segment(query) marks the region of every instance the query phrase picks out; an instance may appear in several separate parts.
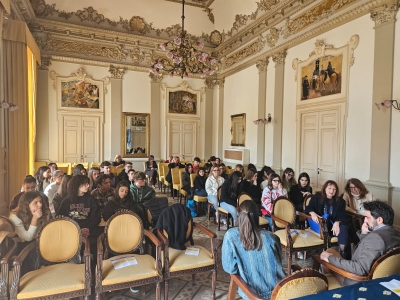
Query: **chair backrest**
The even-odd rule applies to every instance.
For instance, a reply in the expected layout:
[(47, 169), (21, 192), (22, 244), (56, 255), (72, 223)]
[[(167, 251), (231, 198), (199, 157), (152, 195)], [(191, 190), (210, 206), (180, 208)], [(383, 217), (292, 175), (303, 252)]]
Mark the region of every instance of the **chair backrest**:
[(179, 169), (179, 182), (181, 189), (183, 187), (182, 178), (182, 173), (186, 172), (186, 170), (184, 169)]
[(99, 168), (101, 164), (101, 162), (92, 162), (90, 165), (91, 169), (93, 167), (98, 167)]
[(217, 190), (217, 196), (218, 202), (219, 202), (222, 190), (221, 189), (221, 185)]
[(173, 168), (171, 169), (172, 183), (174, 184), (178, 184), (180, 183), (179, 174), (180, 176), (179, 169), (177, 168)]
[(284, 278), (279, 282), (277, 284), (272, 292), (271, 300), (283, 300), (292, 299), (325, 291), (328, 289), (328, 281), (325, 275), (322, 274), (315, 270), (306, 268), (296, 272)]
[[(185, 243), (186, 243), (193, 240), (192, 238), (194, 223), (193, 225), (193, 220), (191, 219), (190, 221), (189, 219), (188, 226), (185, 237)], [(168, 234), (163, 228), (163, 232), (164, 236), (168, 238)]]
[[(272, 214), (277, 217), (291, 224), (294, 222), (295, 218), (295, 208), (292, 202), (288, 199), (283, 197), (280, 197), (274, 202)], [(280, 228), (284, 228), (285, 226), (284, 224), (274, 221), (276, 227)]]
[(158, 166), (159, 175), (162, 176), (166, 176), (165, 172), (164, 174), (164, 168), (162, 167), (166, 165), (167, 166), (169, 165), (165, 163), (159, 163)]
[(69, 174), (70, 168), (68, 167), (60, 167), (62, 166), (58, 167), (58, 170), (62, 171), (62, 173), (63, 171), (65, 175), (69, 175), (70, 173)]
[(77, 167), (75, 166), (79, 164), (83, 165), (84, 168), (87, 169), (89, 168), (89, 162), (75, 162), (77, 163), (73, 163), (72, 166), (73, 167)]
[(34, 168), (35, 172), (42, 166), (47, 166), (47, 162), (45, 161), (35, 161), (34, 164)]
[(123, 169), (116, 167), (118, 166), (111, 166), (110, 174), (111, 173), (113, 173), (115, 177), (116, 176), (117, 176), (120, 171), (121, 170)]
[(305, 210), (306, 206), (308, 206), (309, 203), (311, 199), (311, 195), (309, 195), (304, 199), (303, 206), (303, 210)]
[(57, 163), (57, 165), (58, 169), (63, 171), (66, 174), (72, 174), (72, 164), (70, 163), (61, 162)]
[(0, 215), (0, 231), (13, 232), (15, 231), (15, 228), (13, 224), (7, 217), (3, 216)]
[(251, 196), (248, 194), (244, 192), (240, 194), (237, 199), (237, 208), (239, 208), (240, 204), (244, 201), (248, 200), (252, 200)]
[(378, 258), (373, 265), (370, 270), (369, 275), (370, 279), (373, 279), (385, 277), (396, 274), (400, 274), (400, 262), (399, 264), (400, 256), (400, 247), (398, 247), (394, 249), (387, 252)]
[(74, 221), (69, 218), (61, 216), (57, 216), (56, 218), (51, 220), (44, 225), (38, 233), (37, 244), (38, 253), (40, 254), (40, 258), (47, 263), (55, 263), (68, 262), (80, 254), (82, 239), (81, 231), (79, 225)]
[(190, 175), (191, 186), (193, 189), (194, 185), (194, 183), (195, 177), (198, 175), (194, 173), (193, 173), (191, 174)]
[(146, 161), (144, 161), (143, 164), (144, 169), (143, 170), (145, 173), (146, 169)]
[(142, 254), (143, 250), (142, 244), (143, 240), (143, 225), (142, 221), (136, 214), (129, 210), (121, 210), (112, 216), (107, 222), (105, 229), (105, 243), (110, 252), (114, 254), (121, 254), (130, 253), (139, 248)]

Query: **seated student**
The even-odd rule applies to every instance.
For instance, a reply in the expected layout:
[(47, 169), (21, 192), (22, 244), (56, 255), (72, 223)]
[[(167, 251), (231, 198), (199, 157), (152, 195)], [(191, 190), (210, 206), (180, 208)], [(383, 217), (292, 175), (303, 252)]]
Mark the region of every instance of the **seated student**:
[(211, 156), (208, 161), (209, 165), (210, 164), (212, 165), (209, 167), (216, 165), (217, 164), (216, 161), (216, 157), (215, 156)]
[(205, 176), (205, 172), (204, 168), (199, 168), (197, 175), (195, 178), (194, 183), (194, 195), (206, 197), (207, 196), (207, 192), (205, 188), (207, 177)]
[(90, 168), (88, 173), (88, 177), (90, 181), (90, 186), (89, 190), (90, 192), (97, 188), (95, 184), (95, 181), (100, 174), (100, 169), (97, 167), (94, 167)]
[(136, 203), (142, 210), (142, 204), (148, 200), (149, 200), (156, 197), (156, 193), (154, 189), (150, 187), (146, 184), (146, 175), (142, 172), (136, 172), (133, 177), (134, 181), (134, 185), (130, 185), (130, 191), (132, 195), (133, 202)]
[(111, 163), (107, 161), (103, 161), (100, 166), (100, 171), (101, 169), (102, 173), (110, 176), (110, 183), (111, 187), (115, 188), (118, 182), (118, 177), (114, 176), (113, 172), (112, 174), (111, 171)]
[(35, 176), (37, 183), (36, 190), (41, 191), (39, 192), (44, 192), (45, 188), (51, 183), (51, 172), (49, 167), (47, 166), (41, 166), (35, 174)]
[(210, 176), (212, 164), (210, 163), (205, 163), (203, 167), (206, 179), (207, 178)]
[(303, 209), (304, 199), (309, 196), (312, 195), (312, 188), (310, 185), (310, 179), (308, 174), (304, 172), (299, 175), (298, 180), (298, 184), (292, 186), (290, 191), (289, 193), (290, 199), (293, 203), (295, 207), (296, 211), (304, 212), (303, 211)]
[(260, 186), (263, 191), (268, 185), (270, 176), (273, 174), (275, 174), (275, 171), (271, 169), (266, 172), (266, 177), (267, 179), (263, 181), (262, 181)]
[(131, 190), (133, 185), (135, 184), (134, 181), (134, 174), (137, 172), (133, 169), (129, 169), (131, 170), (128, 170), (128, 181), (130, 185), (130, 190)]
[(121, 167), (123, 167), (124, 166), (126, 162), (123, 160), (122, 159), (121, 155), (117, 154), (119, 155), (116, 155), (114, 161), (112, 162), (112, 166)]
[(283, 173), (282, 180), (282, 184), (283, 186), (286, 190), (289, 195), (290, 191), (290, 190), (293, 185), (297, 185), (297, 183), (294, 177), (294, 170), (290, 168), (286, 168)]
[(120, 172), (117, 176), (119, 181), (125, 180), (127, 181), (129, 180), (128, 175), (129, 170), (133, 169), (132, 168), (132, 162), (126, 162), (123, 169)]
[(74, 169), (72, 176), (81, 175), (87, 176), (88, 175), (87, 172), (86, 168), (81, 164), (77, 164)]
[(220, 163), (222, 164), (219, 164), (220, 176), (226, 180), (229, 176), (226, 172), (226, 167), (224, 163)]
[(137, 214), (143, 221), (143, 216), (142, 212), (137, 205), (133, 202), (132, 197), (130, 193), (130, 189), (129, 182), (125, 180), (119, 182), (115, 191), (115, 195), (113, 199), (107, 202), (103, 211), (103, 218), (106, 222), (110, 217), (116, 213), (121, 210), (126, 209), (130, 210)]
[(312, 196), (309, 203), (305, 209), (305, 213), (310, 214), (314, 222), (319, 223), (323, 215), (328, 215), (326, 224), (328, 228), (328, 232), (338, 237), (338, 242), (341, 256), (346, 259), (350, 259), (351, 254), (348, 248), (348, 226), (346, 223), (346, 205), (344, 200), (339, 196), (337, 182), (329, 180), (322, 186), (321, 191)]
[(200, 162), (201, 162), (199, 157), (195, 157), (193, 163), (193, 173), (196, 173), (196, 175), (200, 166)]
[(220, 165), (221, 163), (221, 162), (220, 158), (216, 157), (215, 160), (216, 165)]
[[(31, 191), (35, 191), (37, 186), (37, 182), (35, 178), (31, 175), (27, 175), (24, 180), (23, 185), (22, 187), (23, 191), (17, 194), (12, 198), (10, 202), (9, 209), (11, 211), (15, 209), (18, 206), (19, 200), (24, 193), (27, 192)], [(43, 201), (45, 201), (48, 205), (49, 201), (48, 198), (45, 194), (40, 192), (41, 196), (43, 197)]]
[(113, 200), (115, 195), (115, 190), (110, 185), (110, 176), (105, 174), (100, 174), (98, 178), (96, 180), (96, 184), (97, 188), (91, 192), (91, 196), (93, 196), (97, 201), (100, 212), (102, 213), (107, 202)]
[(167, 160), (164, 161), (164, 163), (172, 163), (173, 161), (173, 157), (174, 156), (170, 155)]
[(284, 189), (281, 183), (280, 176), (277, 174), (272, 174), (269, 178), (268, 185), (263, 191), (261, 199), (261, 203), (266, 212), (265, 217), (268, 221), (273, 230), (273, 222), (271, 216), (272, 211), (273, 209), (273, 205), (275, 201), (278, 197), (284, 196), (288, 196), (287, 195), (286, 189)]
[(252, 199), (257, 205), (260, 210), (261, 206), (261, 200), (262, 192), (261, 188), (257, 184), (257, 178), (258, 174), (256, 170), (257, 169), (249, 169), (246, 174), (241, 184), (241, 192), (244, 192), (250, 195)]
[(19, 199), (18, 206), (11, 211), (9, 219), (14, 225), (16, 234), (20, 237), (23, 242), (28, 242), (33, 240), (37, 237), (38, 229), (39, 227), (50, 219), (51, 215), (50, 211), (47, 205), (40, 192), (34, 191), (28, 191), (23, 194)]
[(188, 163), (190, 164), (186, 164), (185, 168), (185, 172), (182, 172), (181, 176), (182, 178), (182, 185), (181, 189), (183, 189), (187, 194), (187, 199), (192, 199), (192, 192), (190, 176), (193, 172), (193, 169), (192, 164)]
[(146, 169), (145, 174), (148, 175), (152, 188), (155, 189), (155, 185), (157, 182), (158, 173), (157, 172), (158, 168), (157, 164), (154, 160), (154, 156), (152, 155), (150, 155), (147, 162), (146, 163)]
[(73, 176), (71, 175), (65, 175), (62, 180), (62, 181), (58, 190), (55, 194), (53, 198), (53, 204), (56, 217), (58, 214), (59, 216), (59, 212), (61, 205), (62, 201), (66, 198), (67, 198), (68, 192), (68, 184), (70, 180), (71, 180)]
[(51, 162), (47, 165), (50, 169), (52, 175), (56, 169), (57, 171), (58, 169), (58, 167), (56, 163), (52, 162)]
[(44, 194), (48, 197), (49, 203), (49, 207), (51, 212), (54, 217), (55, 215), (55, 211), (53, 201), (54, 196), (57, 191), (58, 191), (61, 184), (62, 180), (64, 176), (64, 172), (60, 170), (55, 170), (53, 173), (53, 182), (45, 188)]
[(239, 171), (242, 175), (243, 178), (245, 174), (244, 173), (244, 169), (243, 165), (239, 164), (237, 164), (234, 169), (235, 171)]
[[(334, 249), (329, 249), (321, 253), (320, 258), (325, 261), (343, 270), (362, 276), (367, 275), (377, 258), (393, 248), (400, 246), (400, 232), (393, 229), (394, 211), (387, 203), (376, 200), (364, 203), (364, 211), (365, 219), (360, 232), (358, 234), (361, 241), (355, 248), (351, 260), (344, 259)], [(332, 272), (341, 285), (350, 285), (358, 282), (342, 276), (334, 272)], [(322, 269), (327, 272), (327, 267)]]
[[(211, 202), (215, 210), (216, 220), (218, 220), (218, 197), (217, 199), (218, 188), (223, 184), (225, 180), (221, 175), (220, 177), (220, 171), (217, 165), (212, 168), (212, 175), (209, 176), (206, 181), (205, 187), (207, 194), (208, 201)], [(226, 225), (226, 219), (222, 217), (221, 222)]]
[(363, 183), (359, 179), (355, 178), (352, 178), (347, 181), (345, 188), (345, 191), (343, 195), (343, 199), (345, 200), (347, 207), (350, 211), (355, 212), (362, 215), (364, 214), (364, 209), (363, 204), (366, 202), (375, 200), (375, 199), (372, 193), (370, 193)]
[[(186, 167), (184, 165), (180, 163), (180, 161), (179, 157), (176, 156), (173, 160), (173, 161), (168, 164), (168, 167), (169, 171), (165, 178), (165, 179), (172, 187), (172, 171), (170, 171), (174, 168), (182, 168)], [(172, 198), (173, 194), (174, 191), (171, 187), (171, 196)]]
[(267, 176), (267, 172), (272, 169), (268, 166), (264, 166), (259, 172), (258, 170), (257, 185), (258, 185), (263, 189), (261, 186), (261, 183), (266, 180), (268, 180)]
[(235, 224), (237, 224), (237, 197), (239, 196), (240, 188), (240, 183), (242, 179), (242, 173), (239, 171), (234, 171), (228, 179), (222, 184), (221, 188), (220, 203), (220, 207), (221, 207), (229, 212), (234, 220)]
[[(282, 266), (282, 252), (279, 238), (271, 232), (258, 228), (259, 217), (257, 205), (251, 201), (243, 201), (239, 207), (238, 226), (230, 229), (225, 234), (222, 246), (222, 266), (225, 272), (232, 274), (238, 274), (254, 291), (260, 298), (269, 299), (274, 288), (279, 281), (285, 277), (285, 273)], [(239, 295), (244, 299), (249, 299), (239, 288), (238, 291)]]

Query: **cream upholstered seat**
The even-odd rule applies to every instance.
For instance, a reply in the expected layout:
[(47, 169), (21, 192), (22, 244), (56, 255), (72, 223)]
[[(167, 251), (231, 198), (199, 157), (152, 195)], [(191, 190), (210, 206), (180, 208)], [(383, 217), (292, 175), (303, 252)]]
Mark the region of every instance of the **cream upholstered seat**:
[[(390, 250), (382, 255), (375, 261), (370, 270), (368, 274), (363, 276), (351, 273), (344, 270), (336, 267), (329, 263), (325, 261), (321, 260), (319, 255), (313, 255), (314, 265), (314, 269), (319, 269), (320, 265), (322, 265), (327, 268), (347, 278), (357, 281), (365, 281), (373, 279), (381, 278), (389, 276), (400, 273), (400, 265), (398, 262), (400, 258), (400, 247)], [(340, 283), (336, 279), (332, 274), (328, 274), (327, 276), (329, 284), (329, 290), (334, 289), (341, 287)]]
[[(90, 255), (89, 248), (85, 246), (84, 257), (85, 263), (80, 265), (72, 262), (79, 259), (82, 240), (88, 245), (87, 238), (82, 237), (80, 228), (76, 222), (66, 217), (59, 216), (45, 224), (39, 232), (38, 237), (36, 242), (31, 242), (20, 254), (14, 261), (14, 266), (16, 266), (11, 291), (11, 299), (48, 299), (69, 298), (83, 296), (87, 299), (91, 292), (90, 287)], [(35, 244), (37, 247), (37, 252), (39, 256), (39, 269), (29, 272), (20, 278), (20, 266), (29, 252), (35, 248)]]
[[(144, 228), (141, 219), (135, 214), (128, 210), (121, 210), (112, 216), (107, 222), (104, 233), (98, 238), (98, 255), (96, 275), (96, 296), (99, 300), (102, 294), (107, 291), (126, 289), (127, 287), (140, 286), (151, 283), (156, 283), (156, 299), (160, 300), (160, 283), (163, 279), (161, 267), (161, 242), (149, 231)], [(125, 267), (115, 270), (112, 260), (125, 257), (131, 257), (135, 257), (137, 264)], [(144, 234), (152, 241), (156, 248), (156, 256), (155, 260), (151, 255), (144, 254)], [(132, 253), (139, 249), (139, 254)], [(108, 254), (115, 255), (108, 259)]]
[[(270, 300), (285, 300), (298, 298), (300, 297), (318, 293), (327, 290), (328, 286), (328, 280), (326, 276), (312, 269), (301, 269), (282, 279), (275, 287), (272, 292)], [(248, 298), (254, 300), (267, 300), (264, 298), (259, 297), (243, 279), (238, 275), (231, 274), (231, 279), (228, 294), (228, 299), (235, 299), (238, 286)], [(297, 265), (295, 269), (300, 269)]]
[(166, 177), (169, 172), (168, 164), (166, 164), (162, 166), (164, 175), (165, 175), (164, 184), (164, 194), (166, 189), (168, 186), (170, 190), (171, 189), (171, 185), (170, 184), (166, 179)]
[(325, 243), (324, 235), (322, 234), (319, 236), (315, 234), (310, 230), (304, 231), (297, 230), (298, 234), (294, 234), (294, 230), (290, 230), (290, 225), (294, 223), (295, 219), (295, 208), (292, 202), (286, 198), (280, 196), (274, 203), (271, 216), (274, 222), (274, 226), (276, 230), (275, 233), (280, 239), (282, 247), (288, 254), (288, 268), (289, 272), (292, 261), (292, 252), (303, 252), (311, 250), (320, 250), (324, 249)]
[[(171, 169), (172, 183), (172, 188), (178, 192), (179, 193), (180, 193), (181, 187), (181, 180), (180, 175), (181, 175), (180, 171), (184, 171), (186, 169), (182, 168), (178, 169), (179, 168), (173, 168)], [(174, 192), (173, 194), (173, 199), (174, 197)]]
[[(240, 194), (237, 200), (237, 208), (239, 208), (240, 204), (244, 201), (253, 201), (253, 200), (250, 195), (244, 192)], [(269, 227), (269, 223), (267, 219), (265, 218), (260, 216), (259, 219), (259, 224), (258, 226), (263, 228), (267, 228)]]
[(212, 253), (202, 246), (195, 246), (200, 248), (199, 256), (193, 256), (185, 254), (185, 250), (180, 250), (169, 248), (168, 234), (165, 230), (158, 229), (157, 233), (164, 245), (164, 281), (165, 279), (164, 299), (168, 299), (168, 282), (170, 278), (178, 277), (187, 274), (192, 274), (192, 280), (195, 281), (195, 273), (206, 271), (212, 271), (212, 298), (215, 299), (215, 293), (217, 270), (217, 262), (216, 258), (217, 256), (216, 249), (214, 246), (214, 238), (216, 238), (216, 234), (205, 228), (199, 224), (195, 224), (191, 219), (188, 223), (188, 228), (186, 234), (186, 242), (193, 245), (193, 237), (192, 239), (193, 227), (198, 229), (210, 237)]
[(161, 190), (164, 184), (165, 178), (166, 174), (165, 176), (164, 171), (163, 165), (169, 165), (165, 163), (160, 163), (162, 162), (158, 163), (158, 181), (159, 189)]
[(186, 172), (186, 170), (182, 168), (180, 169), (179, 170), (179, 176), (180, 194), (179, 203), (181, 203), (182, 197), (183, 195), (184, 197), (184, 203), (186, 203), (187, 197), (187, 193), (186, 191), (182, 189), (183, 185), (182, 180), (182, 173)]

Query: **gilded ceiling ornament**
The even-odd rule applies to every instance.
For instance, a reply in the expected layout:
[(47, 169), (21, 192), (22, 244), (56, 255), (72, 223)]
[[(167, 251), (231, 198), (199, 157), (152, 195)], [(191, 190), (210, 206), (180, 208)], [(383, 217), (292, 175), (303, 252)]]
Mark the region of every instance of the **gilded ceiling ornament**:
[(287, 53), (287, 50), (283, 50), (283, 51), (276, 53), (272, 55), (272, 59), (275, 63), (277, 65), (284, 64)]
[(152, 28), (151, 25), (146, 24), (146, 23), (143, 18), (142, 18), (138, 16), (134, 16), (130, 19), (129, 23), (129, 27), (132, 32), (138, 32), (141, 34), (145, 34), (150, 32)]
[(231, 56), (230, 56), (223, 62), (224, 68), (226, 68), (230, 67), (235, 64), (242, 61), (247, 58), (259, 52), (263, 49), (265, 45), (265, 41), (263, 37), (259, 35), (259, 37), (256, 41), (245, 47)]
[(161, 83), (161, 82), (163, 79), (163, 74), (155, 75), (151, 73), (149, 75), (151, 83)]
[(274, 27), (270, 29), (270, 33), (266, 35), (267, 45), (270, 47), (274, 47), (279, 38), (279, 29), (278, 29)]
[(257, 6), (257, 10), (266, 11), (270, 10), (273, 6), (279, 2), (280, 1), (274, 0), (261, 0), (260, 2), (256, 2)]
[(136, 66), (137, 65), (139, 64), (139, 63), (144, 61), (145, 57), (146, 57), (144, 53), (137, 48), (134, 49), (129, 51), (129, 55), (132, 60)]
[(378, 26), (384, 24), (388, 22), (391, 22), (396, 20), (396, 15), (399, 8), (399, 6), (396, 2), (391, 4), (386, 4), (379, 8), (378, 10), (371, 12), (370, 16), (373, 21), (375, 22), (375, 26)]
[(122, 79), (123, 75), (125, 72), (126, 71), (122, 68), (117, 68), (111, 65), (109, 68), (109, 71), (111, 75), (111, 78), (120, 79)]
[(211, 32), (210, 37), (209, 43), (210, 41), (213, 45), (218, 46), (220, 43), (221, 45), (222, 40), (222, 36), (220, 32), (217, 30), (213, 30), (215, 31)]
[(210, 21), (214, 24), (215, 20), (214, 16), (212, 12), (212, 9), (208, 8), (204, 8), (206, 9), (202, 11), (206, 12), (208, 17)]
[(82, 9), (84, 10), (79, 10), (74, 14), (82, 21), (90, 21), (94, 22), (98, 24), (103, 22), (105, 21), (105, 17), (103, 14), (99, 14), (97, 10), (90, 6), (90, 7)]
[(260, 73), (261, 72), (267, 71), (267, 67), (269, 63), (269, 58), (264, 59), (266, 60), (260, 60), (256, 62), (256, 66)]
[(225, 78), (220, 79), (210, 78), (206, 78), (204, 82), (205, 82), (205, 86), (209, 89), (212, 89), (217, 86), (222, 87), (224, 86)]
[(249, 16), (237, 14), (235, 17), (235, 22), (233, 24), (233, 29), (239, 30), (239, 28), (245, 25), (246, 25), (247, 21), (249, 17)]

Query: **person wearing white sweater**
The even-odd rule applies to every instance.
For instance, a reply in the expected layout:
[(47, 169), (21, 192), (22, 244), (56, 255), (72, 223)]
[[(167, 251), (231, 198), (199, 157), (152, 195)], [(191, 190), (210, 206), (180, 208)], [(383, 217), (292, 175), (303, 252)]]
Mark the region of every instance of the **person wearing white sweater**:
[(60, 170), (55, 170), (52, 177), (54, 181), (46, 187), (45, 191), (44, 189), (44, 194), (48, 197), (50, 210), (53, 216), (55, 216), (55, 211), (53, 201), (54, 196), (58, 191), (64, 176), (64, 172)]
[(205, 185), (205, 189), (207, 193), (207, 197), (210, 202), (212, 203), (214, 208), (216, 212), (216, 217), (218, 220), (218, 204), (217, 193), (218, 189), (224, 182), (224, 178), (220, 176), (220, 171), (218, 166), (213, 166), (212, 169), (212, 174), (208, 177)]

